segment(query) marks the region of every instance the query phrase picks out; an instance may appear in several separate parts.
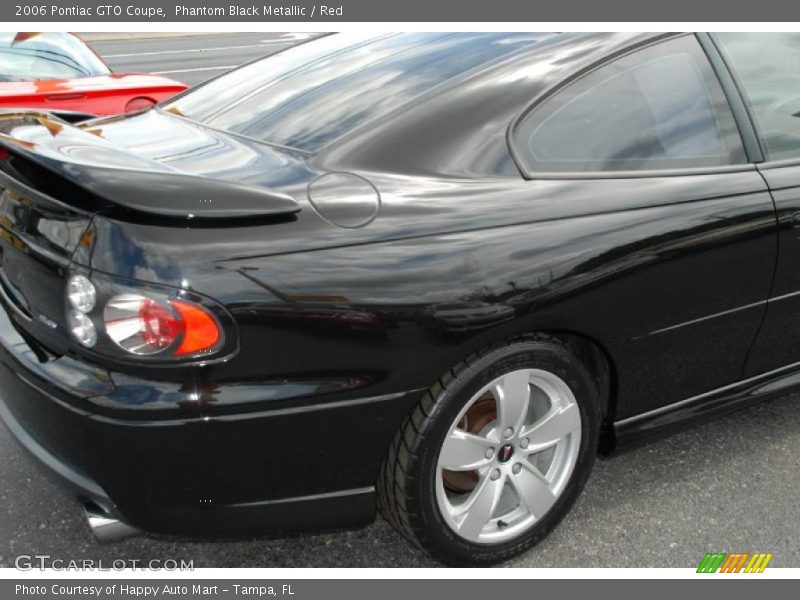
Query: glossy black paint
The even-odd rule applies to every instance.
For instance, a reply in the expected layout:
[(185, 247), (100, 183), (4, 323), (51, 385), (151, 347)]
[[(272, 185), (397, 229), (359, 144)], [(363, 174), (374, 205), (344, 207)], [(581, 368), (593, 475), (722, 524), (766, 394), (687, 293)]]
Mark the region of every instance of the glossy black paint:
[[(92, 212), (101, 212), (128, 218), (196, 221), (245, 219), (249, 221), (280, 215), (290, 215), (300, 210), (292, 198), (268, 190), (181, 172), (155, 160), (149, 160), (107, 141), (95, 130), (84, 130), (60, 124), (46, 113), (27, 112), (21, 117), (13, 110), (0, 111), (0, 115), (5, 114), (17, 129), (27, 129), (23, 141), (10, 136), (5, 138), (8, 153), (4, 170), (13, 179), (47, 191), (50, 196), (65, 200), (61, 187), (66, 184), (82, 199), (70, 203)], [(261, 162), (264, 169), (281, 170), (300, 160), (298, 153), (264, 153)]]
[(777, 258), (773, 285), (763, 326), (754, 344), (745, 374), (749, 377), (782, 367), (787, 364), (800, 362), (800, 349), (797, 342), (800, 331), (796, 311), (800, 310), (800, 273), (798, 269), (800, 258), (800, 166), (774, 164), (764, 166), (759, 170), (772, 191), (778, 225)]
[[(79, 494), (147, 531), (206, 535), (364, 523), (374, 516), (374, 481), (387, 445), (421, 394), (454, 364), (490, 343), (524, 332), (544, 331), (561, 336), (587, 357), (607, 399), (605, 445), (610, 450), (765, 394), (773, 375), (740, 384), (741, 380), (779, 368), (778, 389), (796, 386), (795, 305), (800, 297), (797, 270), (800, 170), (748, 164), (734, 168), (524, 179), (509, 152), (508, 129), (535, 99), (574, 74), (662, 36), (565, 34), (546, 38), (532, 48), (460, 78), (311, 154), (219, 131), (163, 109), (93, 121), (75, 130), (44, 117), (2, 121), (2, 142), (12, 154), (1, 162), (4, 311), (0, 312), (0, 378), (5, 420), (15, 423), (70, 476)], [(75, 269), (212, 298), (234, 317), (239, 349), (227, 359), (176, 366), (125, 363), (75, 348), (64, 331), (63, 284)], [(163, 198), (150, 194), (135, 206), (141, 171), (164, 173), (169, 181), (208, 182), (201, 195), (221, 211), (213, 221), (155, 210)], [(296, 207), (290, 215), (242, 221), (242, 205), (225, 190), (232, 183)]]

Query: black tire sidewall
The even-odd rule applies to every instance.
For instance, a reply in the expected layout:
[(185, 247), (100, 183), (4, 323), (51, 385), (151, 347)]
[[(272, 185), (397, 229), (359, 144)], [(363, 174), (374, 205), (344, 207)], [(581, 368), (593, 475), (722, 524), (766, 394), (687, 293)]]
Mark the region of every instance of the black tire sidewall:
[[(600, 417), (597, 391), (587, 370), (567, 348), (559, 344), (537, 341), (526, 341), (515, 343), (492, 351), (478, 359), (458, 375), (437, 400), (436, 410), (418, 450), (419, 460), (411, 498), (419, 518), (418, 524), (428, 550), (438, 558), (451, 564), (491, 564), (505, 560), (529, 548), (545, 536), (567, 513), (582, 489), (591, 470), (597, 449)], [(580, 411), (582, 426), (579, 454), (569, 482), (550, 511), (535, 525), (515, 539), (499, 544), (476, 544), (463, 539), (452, 530), (442, 517), (436, 498), (436, 468), (439, 451), (452, 424), (466, 403), (482, 388), (493, 380), (511, 371), (534, 368), (551, 372), (566, 382), (574, 394)]]

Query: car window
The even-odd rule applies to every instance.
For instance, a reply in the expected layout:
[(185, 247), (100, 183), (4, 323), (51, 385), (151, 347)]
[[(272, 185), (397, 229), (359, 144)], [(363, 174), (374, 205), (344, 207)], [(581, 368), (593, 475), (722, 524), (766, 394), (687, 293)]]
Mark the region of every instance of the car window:
[(517, 129), (514, 137), (520, 159), (528, 172), (588, 172), (710, 167), (745, 163), (746, 159), (736, 124), (721, 88), (695, 36), (684, 36), (653, 45), (605, 64), (552, 95), (528, 114)]
[(427, 33), (389, 34), (338, 34), (303, 44), (237, 70), (168, 103), (164, 108), (217, 128), (239, 133), (256, 139), (309, 151), (315, 151), (359, 126), (389, 113), (394, 109), (461, 74), (535, 43), (546, 35), (531, 33)]
[(79, 39), (73, 35), (64, 33), (48, 33), (0, 32), (0, 81), (27, 81), (69, 79), (105, 75), (110, 72), (107, 66)]
[(740, 83), (754, 119), (767, 159), (774, 160), (800, 158), (800, 33), (725, 33), (717, 35), (721, 50)]

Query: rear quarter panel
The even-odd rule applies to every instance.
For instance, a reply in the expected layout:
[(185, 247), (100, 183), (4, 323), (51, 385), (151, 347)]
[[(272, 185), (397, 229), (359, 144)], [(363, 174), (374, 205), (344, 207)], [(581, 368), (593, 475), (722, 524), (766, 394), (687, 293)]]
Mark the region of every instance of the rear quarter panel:
[[(207, 406), (209, 413), (237, 412), (325, 392), (332, 399), (386, 394), (429, 387), (444, 371), (485, 344), (522, 332), (547, 330), (579, 333), (593, 340), (611, 356), (615, 374), (618, 418), (634, 415), (739, 379), (747, 345), (758, 329), (774, 266), (775, 224), (771, 201), (757, 172), (676, 177), (557, 181), (506, 180), (484, 183), (370, 176), (383, 195), (380, 216), (366, 228), (347, 230), (326, 224), (306, 202), (298, 218), (291, 223), (216, 230), (123, 226), (99, 219), (90, 262), (97, 269), (136, 278), (192, 287), (223, 302), (239, 321), (242, 351), (228, 364), (203, 368), (202, 377), (221, 383), (240, 383), (235, 394), (221, 390)], [(259, 384), (283, 381), (285, 394), (262, 399)]]

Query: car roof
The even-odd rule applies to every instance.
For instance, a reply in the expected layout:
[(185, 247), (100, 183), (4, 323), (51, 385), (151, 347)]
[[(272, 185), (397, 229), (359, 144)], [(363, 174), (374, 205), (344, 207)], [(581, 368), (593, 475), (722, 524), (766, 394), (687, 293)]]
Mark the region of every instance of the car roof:
[(467, 73), (397, 108), (390, 114), (349, 132), (321, 152), (318, 160), (328, 168), (354, 169), (463, 177), (478, 174), (519, 174), (508, 152), (506, 136), (509, 124), (541, 96), (570, 78), (610, 56), (666, 34), (634, 33), (562, 33), (549, 36), (475, 72)]
[(381, 34), (357, 32), (330, 36), (297, 46), (238, 69), (169, 103), (166, 107), (208, 125), (271, 143), (308, 152), (315, 152), (363, 124), (384, 117), (403, 105), (469, 74), (485, 70), (507, 57), (541, 43), (552, 35), (543, 33), (484, 32), (472, 33), (446, 32), (424, 32)]

